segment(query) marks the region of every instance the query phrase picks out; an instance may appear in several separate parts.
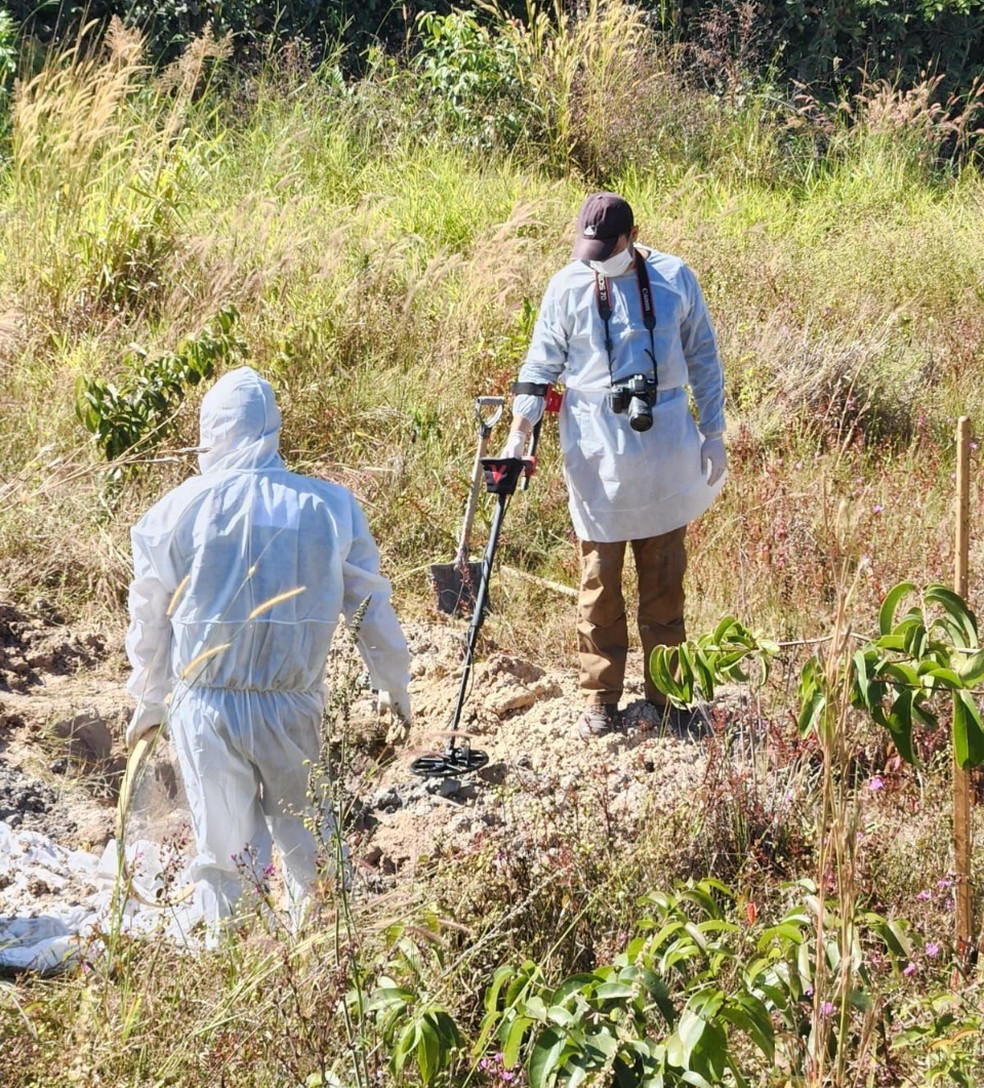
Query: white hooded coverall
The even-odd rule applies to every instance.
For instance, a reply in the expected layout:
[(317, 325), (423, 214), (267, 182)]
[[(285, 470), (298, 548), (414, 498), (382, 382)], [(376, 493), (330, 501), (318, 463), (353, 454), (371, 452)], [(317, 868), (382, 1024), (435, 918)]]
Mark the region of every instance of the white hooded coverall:
[(281, 418), (271, 386), (248, 366), (225, 374), (202, 399), (200, 473), (165, 495), (131, 530), (134, 576), (129, 595), (130, 625), (125, 644), (133, 671), (127, 688), (139, 701), (127, 739), (168, 718), (191, 810), (197, 852), (192, 871), (208, 923), (230, 915), (243, 888), (241, 866), (268, 866), (273, 841), (282, 855), (286, 888), (295, 909), (305, 901), (316, 879), (318, 839), (310, 825), (309, 774), (320, 757), (326, 659), (340, 616), (350, 622), (368, 598), (356, 639), (374, 685), (409, 715), (407, 644), (390, 603), (391, 584), (380, 574), (378, 553), (365, 515), (354, 496), (342, 486), (288, 471), (278, 453)]

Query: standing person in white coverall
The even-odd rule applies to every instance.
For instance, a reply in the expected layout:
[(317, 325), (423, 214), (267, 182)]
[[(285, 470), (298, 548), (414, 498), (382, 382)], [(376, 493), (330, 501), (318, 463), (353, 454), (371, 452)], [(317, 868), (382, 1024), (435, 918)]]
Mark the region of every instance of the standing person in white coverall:
[(165, 495), (131, 530), (135, 574), (129, 593), (130, 626), (125, 643), (133, 671), (127, 687), (139, 702), (126, 733), (128, 745), (166, 720), (175, 744), (191, 812), (197, 853), (192, 870), (210, 932), (233, 911), (242, 890), (241, 867), (268, 866), (273, 842), (280, 852), (293, 916), (299, 918), (318, 877), (317, 838), (310, 827), (309, 774), (320, 758), (326, 660), (341, 615), (350, 622), (367, 599), (356, 638), (382, 706), (409, 720), (409, 660), (406, 642), (390, 602), (391, 586), (379, 572), (379, 555), (362, 508), (345, 487), (288, 471), (279, 453), (281, 418), (271, 385), (247, 366), (225, 374), (202, 399), (199, 474)]
[[(648, 660), (655, 645), (678, 645), (685, 640), (684, 612), (685, 536), (687, 524), (707, 510), (723, 485), (726, 469), (723, 373), (711, 320), (695, 275), (680, 259), (637, 244), (638, 231), (630, 205), (616, 193), (590, 194), (580, 209), (572, 261), (551, 278), (543, 298), (529, 348), (516, 385), (511, 430), (501, 456), (522, 457), (530, 431), (543, 414), (546, 385), (560, 381), (565, 386), (558, 425), (570, 511), (579, 546), (581, 575), (578, 606), (580, 685), (587, 706), (576, 726), (582, 737), (600, 736), (619, 728), (628, 640), (622, 573), (626, 543), (631, 543), (638, 575), (638, 625), (644, 654), (646, 699), (664, 713), (665, 701), (649, 677)], [(690, 388), (700, 424), (691, 413), (686, 387)]]

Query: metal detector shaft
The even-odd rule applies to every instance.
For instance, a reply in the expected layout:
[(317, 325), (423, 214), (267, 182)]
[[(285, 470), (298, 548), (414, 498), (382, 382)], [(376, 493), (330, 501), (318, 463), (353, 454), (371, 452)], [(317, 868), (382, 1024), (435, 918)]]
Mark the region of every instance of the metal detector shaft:
[(492, 567), (502, 522), (509, 499), (515, 491), (519, 479), (530, 466), (520, 458), (484, 458), (482, 462), (488, 492), (496, 495), (497, 503), (490, 530), (488, 541), (482, 561), (477, 593), (466, 643), (466, 649), (458, 695), (450, 725), (448, 743), (443, 755), (429, 754), (418, 757), (411, 765), (412, 772), (428, 777), (446, 777), (479, 769), (488, 762), (488, 754), (471, 749), (467, 742), (461, 750), (456, 749), (457, 732), (469, 682), (478, 634), (484, 618)]
[(455, 748), (455, 739), (467, 691), (479, 631), (483, 621), (493, 560), (501, 525), (509, 497), (505, 494), (499, 494), (488, 541), (482, 562), (481, 574), (472, 617), (468, 632), (463, 670), (456, 703), (449, 728), (451, 732), (447, 747), (447, 754), (451, 754)]

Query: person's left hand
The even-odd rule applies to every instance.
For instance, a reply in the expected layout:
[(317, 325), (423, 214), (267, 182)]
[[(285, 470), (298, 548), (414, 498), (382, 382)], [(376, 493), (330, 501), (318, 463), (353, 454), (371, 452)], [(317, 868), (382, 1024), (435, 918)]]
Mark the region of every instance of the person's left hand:
[(700, 451), (701, 472), (706, 477), (708, 485), (714, 485), (722, 476), (727, 466), (727, 458), (723, 436), (719, 435), (703, 439)]

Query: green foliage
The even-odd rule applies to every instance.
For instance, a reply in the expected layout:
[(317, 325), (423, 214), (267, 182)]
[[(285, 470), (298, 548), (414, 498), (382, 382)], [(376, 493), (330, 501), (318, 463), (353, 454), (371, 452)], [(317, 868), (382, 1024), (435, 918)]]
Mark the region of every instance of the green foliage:
[(880, 637), (857, 652), (854, 658), (854, 687), (851, 703), (866, 710), (877, 723), (888, 730), (900, 754), (909, 763), (919, 763), (912, 729), (917, 725), (934, 729), (939, 722), (931, 701), (942, 692), (951, 692), (953, 748), (958, 765), (966, 769), (984, 763), (984, 729), (973, 690), (984, 678), (984, 651), (979, 647), (977, 619), (957, 593), (940, 584), (929, 585), (921, 594), (921, 600), (896, 620), (896, 612), (901, 602), (917, 591), (913, 583), (903, 581), (886, 595), (879, 617)]
[[(980, 0), (901, 0), (889, 4), (876, 0), (849, 0), (843, 3), (811, 3), (807, 0), (760, 0), (754, 6), (755, 30), (760, 54), (777, 66), (783, 80), (814, 86), (856, 83), (862, 71), (870, 78), (889, 78), (908, 86), (920, 81), (928, 70), (946, 73), (949, 88), (969, 89), (974, 78), (980, 74), (982, 46), (984, 42), (984, 3)], [(692, 43), (706, 42), (711, 28), (728, 12), (739, 7), (716, 0), (702, 0), (679, 10), (669, 28), (678, 41)], [(672, 9), (655, 0), (649, 6), (671, 13)]]
[(570, 977), (551, 987), (533, 962), (499, 968), (485, 997), (485, 1017), (476, 1050), (481, 1053), (494, 1033), (501, 1044), (504, 1065), (511, 1069), (523, 1056), (531, 1088), (546, 1088), (559, 1082), (574, 1088), (591, 1078), (612, 1078), (621, 1087), (745, 1083), (733, 1044), (735, 1030), (770, 1062), (774, 1052), (774, 1036), (769, 1009), (738, 962), (741, 939), (741, 927), (726, 918), (723, 905), (732, 894), (718, 882), (707, 880), (689, 884), (674, 895), (657, 894), (645, 898), (640, 905), (650, 913), (638, 923), (640, 933), (611, 964)]
[(17, 44), (17, 30), (10, 13), (4, 8), (0, 6), (0, 136), (5, 135), (9, 125), (10, 90), (17, 68), (18, 57)]
[(893, 1049), (903, 1056), (912, 1056), (924, 1077), (920, 1082), (926, 1085), (954, 1084), (964, 1088), (978, 1088), (981, 1063), (984, 1058), (984, 1018), (966, 994), (945, 992), (920, 996), (901, 1010), (900, 1019), (903, 1027), (896, 1037)]
[(791, 1068), (805, 1074), (810, 1065), (810, 1056), (822, 1048), (832, 1054), (854, 1048), (859, 1030), (854, 1015), (867, 1013), (874, 1007), (876, 986), (868, 961), (882, 959), (896, 976), (908, 966), (913, 946), (906, 921), (866, 910), (844, 919), (806, 878), (790, 888), (801, 897), (777, 923), (766, 925), (757, 937), (754, 953), (744, 962), (756, 993), (767, 1002), (776, 1027), (777, 1049)]
[(428, 89), (436, 95), (442, 114), (452, 129), (481, 147), (512, 146), (523, 132), (525, 114), (529, 109), (517, 95), (518, 53), (515, 44), (480, 22), (474, 13), (456, 10), (443, 16), (431, 11), (421, 13), (417, 20), (421, 47), (413, 63)]
[(105, 380), (80, 377), (76, 385), (76, 415), (84, 427), (94, 435), (97, 444), (108, 460), (115, 461), (125, 455), (145, 454), (166, 437), (175, 424), (177, 410), (184, 398), (186, 388), (212, 377), (217, 364), (234, 359), (245, 352), (245, 346), (231, 332), (239, 314), (231, 305), (220, 311), (213, 320), (214, 329), (205, 328), (197, 336), (184, 339), (174, 351), (153, 356), (136, 347), (123, 360), (128, 374), (121, 388)]
[[(852, 656), (850, 703), (888, 731), (898, 752), (907, 762), (918, 764), (914, 727), (937, 728), (940, 719), (932, 701), (943, 693), (950, 693), (953, 745), (956, 761), (965, 769), (984, 764), (984, 724), (973, 691), (984, 679), (984, 650), (979, 646), (977, 620), (964, 601), (945, 585), (931, 584), (921, 592), (921, 601), (896, 619), (899, 604), (917, 591), (913, 582), (901, 582), (884, 597), (879, 616), (880, 637), (867, 643)], [(677, 705), (692, 705), (699, 695), (712, 699), (715, 684), (725, 680), (744, 681), (743, 662), (755, 659), (765, 671), (779, 646), (753, 636), (735, 620), (727, 616), (712, 634), (678, 647), (657, 647), (651, 656), (650, 671), (655, 684)], [(822, 662), (813, 655), (800, 670), (798, 726), (802, 735), (825, 728), (829, 681)]]
[(654, 649), (649, 663), (650, 672), (659, 689), (677, 706), (692, 706), (699, 695), (708, 700), (713, 699), (716, 682), (747, 682), (749, 677), (744, 668), (754, 661), (761, 668), (761, 683), (767, 679), (771, 660), (780, 652), (776, 642), (756, 636), (733, 617), (724, 617), (712, 633), (677, 647), (658, 646)]
[[(410, 926), (400, 922), (388, 930), (388, 960), (371, 993), (364, 1011), (389, 1052), (389, 1067), (394, 1076), (400, 1077), (408, 1063), (415, 1065), (422, 1084), (431, 1086), (448, 1069), (455, 1054), (463, 1045), (461, 1032), (445, 1005), (432, 996), (427, 987), (439, 979), (445, 966), (439, 934), (440, 924), (433, 916), (426, 928), (414, 927), (426, 938), (420, 943), (414, 940)], [(350, 1000), (354, 1005), (355, 994), (350, 994)]]

